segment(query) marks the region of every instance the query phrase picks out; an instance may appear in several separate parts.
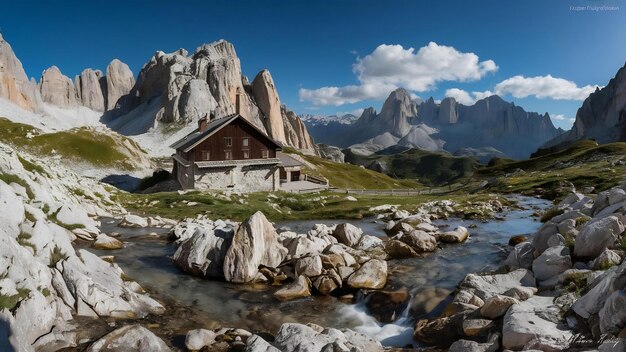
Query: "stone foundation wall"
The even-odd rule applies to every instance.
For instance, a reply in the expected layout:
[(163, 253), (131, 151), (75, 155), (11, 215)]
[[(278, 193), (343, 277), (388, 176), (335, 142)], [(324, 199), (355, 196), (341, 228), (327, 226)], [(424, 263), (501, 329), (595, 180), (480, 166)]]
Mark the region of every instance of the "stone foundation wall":
[(195, 167), (194, 173), (195, 185), (195, 189), (206, 190), (210, 189), (215, 190), (229, 190), (241, 192), (274, 191), (280, 188), (278, 167), (274, 165), (239, 165), (234, 167), (214, 168), (202, 168)]

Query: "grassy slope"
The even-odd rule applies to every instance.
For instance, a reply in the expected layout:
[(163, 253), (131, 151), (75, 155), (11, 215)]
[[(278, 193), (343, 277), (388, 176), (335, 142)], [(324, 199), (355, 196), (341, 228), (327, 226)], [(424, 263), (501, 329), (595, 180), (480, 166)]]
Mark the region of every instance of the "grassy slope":
[[(477, 178), (497, 178), (497, 183), (489, 190), (510, 193), (516, 193), (538, 188), (551, 188), (564, 181), (572, 182), (578, 188), (592, 186), (599, 190), (603, 190), (616, 185), (626, 180), (626, 166), (615, 163), (626, 156), (626, 143), (614, 143), (598, 146), (594, 141), (580, 141), (564, 150), (545, 154), (531, 159), (518, 161), (498, 160), (491, 163), (489, 167), (476, 171)], [(525, 172), (514, 172), (519, 169)]]
[[(422, 203), (434, 200), (451, 199), (460, 202), (470, 202), (480, 200), (492, 199), (496, 196), (486, 194), (470, 195), (464, 193), (448, 194), (444, 196), (430, 195), (393, 196), (385, 195), (356, 195), (358, 202), (345, 200), (345, 194), (329, 191), (311, 194), (294, 194), (282, 192), (275, 192), (271, 195), (266, 192), (254, 193), (243, 195), (234, 195), (227, 197), (218, 194), (191, 192), (181, 195), (176, 192), (169, 192), (149, 194), (138, 194), (119, 192), (113, 197), (131, 212), (143, 215), (158, 215), (174, 219), (182, 219), (188, 217), (194, 217), (200, 214), (208, 214), (212, 219), (225, 218), (242, 221), (260, 209), (271, 221), (309, 219), (357, 219), (373, 215), (369, 210), (370, 207), (385, 204), (392, 204), (399, 205), (402, 209), (412, 210)], [(196, 202), (197, 204), (190, 206), (185, 202)]]
[(303, 155), (290, 148), (284, 148), (286, 153), (297, 154), (304, 158), (306, 161), (315, 166), (315, 169), (306, 168), (305, 172), (315, 176), (322, 176), (328, 179), (333, 187), (353, 189), (390, 189), (421, 188), (420, 184), (411, 180), (394, 179), (384, 174), (369, 170), (356, 165), (337, 163), (315, 156)]
[[(140, 147), (134, 142), (124, 137), (120, 139), (86, 128), (78, 128), (66, 131), (42, 134), (40, 130), (29, 125), (13, 122), (5, 118), (0, 118), (0, 140), (13, 146), (27, 151), (37, 155), (60, 155), (61, 157), (98, 166), (111, 167), (118, 167), (129, 170), (134, 169), (133, 160), (120, 150), (122, 149), (141, 151)], [(128, 143), (133, 148), (128, 148), (120, 144)], [(29, 133), (32, 137), (28, 138)]]
[(389, 174), (395, 177), (403, 179), (416, 179), (425, 184), (431, 186), (445, 185), (456, 182), (461, 182), (470, 177), (479, 166), (477, 161), (468, 157), (458, 157), (452, 156), (446, 153), (425, 151), (417, 149), (412, 149), (404, 152), (390, 155), (380, 155), (376, 154), (368, 156), (364, 156), (354, 155), (350, 156), (350, 161), (356, 164), (363, 165), (367, 167), (376, 161), (381, 161), (385, 162), (389, 170)]

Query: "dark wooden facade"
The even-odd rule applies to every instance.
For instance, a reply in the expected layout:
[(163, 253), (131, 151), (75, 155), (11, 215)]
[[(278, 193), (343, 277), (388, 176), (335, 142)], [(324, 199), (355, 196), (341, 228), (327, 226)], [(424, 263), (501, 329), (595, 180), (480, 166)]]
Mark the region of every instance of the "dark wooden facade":
[[(229, 124), (221, 128), (184, 155), (180, 155), (190, 161), (214, 161), (276, 158), (276, 145), (260, 132), (245, 122), (240, 119), (236, 119)], [(227, 145), (227, 138), (230, 138), (230, 146)], [(247, 147), (245, 144), (243, 139), (247, 139)]]

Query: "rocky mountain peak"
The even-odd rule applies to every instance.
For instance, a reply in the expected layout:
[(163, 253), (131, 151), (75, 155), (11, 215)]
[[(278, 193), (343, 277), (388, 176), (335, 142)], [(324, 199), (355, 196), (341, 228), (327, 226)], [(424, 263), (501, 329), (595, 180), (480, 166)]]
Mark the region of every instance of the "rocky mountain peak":
[(57, 66), (51, 66), (51, 67), (43, 71), (39, 84), (39, 90), (43, 101), (57, 106), (66, 108), (76, 106), (77, 104), (77, 96), (75, 86), (71, 79), (63, 74)]
[(585, 99), (581, 107), (577, 110), (575, 122), (571, 130), (564, 135), (547, 142), (543, 147), (551, 147), (563, 143), (570, 143), (577, 140), (590, 138), (595, 140), (599, 143), (607, 143), (619, 141), (626, 141), (626, 62), (623, 67), (619, 69), (614, 78), (613, 77), (603, 89), (598, 88)]
[(75, 78), (75, 86), (77, 99), (80, 104), (96, 111), (104, 112), (106, 107), (106, 103), (105, 99), (106, 95), (106, 83), (100, 70), (95, 70), (88, 68), (83, 70), (80, 75)]
[(37, 86), (29, 81), (20, 61), (19, 61), (8, 42), (0, 35), (0, 96), (10, 101), (24, 109), (31, 111), (37, 111), (41, 110), (41, 99), (37, 90)]
[(120, 106), (123, 102), (118, 105), (119, 100), (130, 92), (135, 83), (135, 77), (128, 65), (117, 59), (113, 59), (106, 68), (106, 110), (112, 110)]
[(276, 141), (284, 144), (286, 143), (285, 132), (283, 124), (283, 119), (280, 108), (281, 106), (280, 101), (272, 76), (268, 70), (263, 70), (257, 74), (252, 83), (252, 90), (256, 103), (264, 117), (264, 120), (268, 135)]
[(442, 100), (439, 106), (438, 117), (438, 122), (445, 124), (454, 124), (458, 122), (458, 118), (457, 103), (455, 99), (451, 97), (447, 97)]
[(394, 90), (385, 101), (381, 110), (380, 117), (381, 122), (389, 132), (396, 136), (404, 136), (410, 129), (411, 122), (417, 117), (417, 104), (411, 98), (408, 92), (404, 88), (399, 88)]

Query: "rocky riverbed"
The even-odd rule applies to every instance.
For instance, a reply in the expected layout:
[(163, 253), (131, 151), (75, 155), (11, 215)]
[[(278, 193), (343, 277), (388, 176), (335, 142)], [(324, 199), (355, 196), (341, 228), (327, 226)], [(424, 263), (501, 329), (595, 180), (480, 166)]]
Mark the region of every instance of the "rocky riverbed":
[[(132, 216), (112, 200), (106, 187), (55, 164), (37, 165), (2, 144), (0, 148), (0, 351), (110, 350), (139, 351), (194, 350), (301, 351), (376, 351), (388, 346), (411, 347), (431, 345), (461, 351), (540, 349), (546, 351), (592, 346), (604, 351), (623, 351), (624, 324), (624, 234), (626, 191), (620, 186), (590, 197), (574, 192), (546, 212), (549, 202), (522, 197), (516, 199), (522, 209), (508, 209), (495, 200), (477, 203), (463, 210), (451, 201), (427, 202), (409, 213), (391, 205), (369, 209), (379, 216), (349, 223), (321, 221), (272, 224), (260, 212), (241, 223), (202, 217), (180, 221)], [(533, 215), (544, 213), (542, 226)]]
[[(506, 244), (509, 237), (539, 226), (532, 214), (548, 206), (549, 202), (523, 197), (517, 200), (525, 209), (498, 213), (500, 206), (495, 207), (495, 213), (506, 217), (507, 221), (494, 221), (446, 219), (448, 203), (427, 206), (432, 213), (418, 211), (414, 214), (398, 212), (393, 206), (381, 208), (379, 217), (354, 221), (348, 225), (335, 221), (303, 221), (267, 224), (259, 213), (249, 221), (260, 221), (269, 231), (276, 230), (277, 243), (283, 244), (286, 252), (282, 265), (264, 275), (247, 275), (258, 283), (228, 283), (222, 270), (215, 270), (215, 261), (223, 270), (228, 248), (212, 251), (234, 237), (239, 224), (228, 221), (211, 221), (202, 217), (181, 222), (170, 231), (158, 228), (133, 228), (119, 227), (115, 219), (102, 220), (101, 231), (109, 233), (118, 233), (126, 248), (114, 251), (96, 250), (99, 255), (112, 254), (130, 277), (137, 277), (143, 285), (176, 306), (191, 307), (194, 322), (199, 326), (215, 329), (222, 326), (243, 328), (249, 331), (276, 333), (284, 323), (299, 322), (352, 330), (370, 337), (387, 346), (412, 346), (413, 322), (419, 317), (432, 315), (467, 272), (495, 269), (505, 257)], [(389, 269), (384, 289), (366, 289), (350, 287), (347, 277), (330, 283), (322, 281), (329, 270), (328, 258), (321, 259), (321, 268), (314, 262), (327, 248), (338, 252), (338, 263), (350, 263), (347, 269), (352, 270), (376, 255)], [(386, 244), (407, 234), (412, 232), (420, 227), (436, 246), (424, 247), (406, 245), (411, 250), (397, 259), (390, 256)], [(465, 244), (436, 244), (437, 237), (460, 227), (469, 227), (471, 235)], [(185, 334), (190, 325), (171, 317), (170, 325), (179, 326), (168, 334)], [(349, 243), (345, 230), (354, 235), (353, 248), (340, 242)], [(331, 243), (315, 247), (315, 238), (324, 238)], [(374, 249), (358, 249), (366, 242), (375, 244)], [(243, 229), (264, 228), (247, 224)], [(212, 236), (218, 228), (219, 236)], [(277, 277), (283, 277), (278, 286)]]

